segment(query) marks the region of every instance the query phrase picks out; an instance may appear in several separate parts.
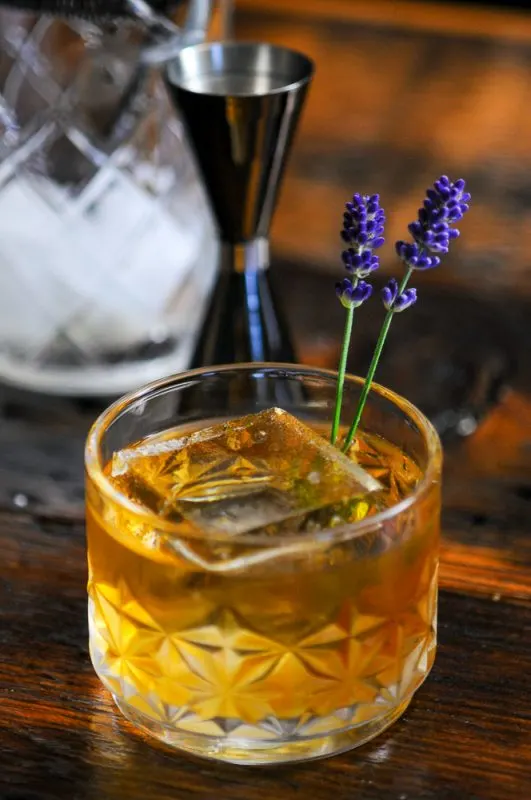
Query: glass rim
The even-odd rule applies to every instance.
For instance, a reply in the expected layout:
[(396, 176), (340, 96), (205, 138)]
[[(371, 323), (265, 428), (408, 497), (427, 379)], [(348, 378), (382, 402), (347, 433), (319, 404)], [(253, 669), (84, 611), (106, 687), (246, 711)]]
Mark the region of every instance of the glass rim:
[[(109, 426), (123, 413), (151, 395), (176, 387), (192, 379), (233, 372), (249, 372), (262, 371), (292, 373), (304, 376), (337, 380), (337, 371), (304, 365), (278, 362), (248, 362), (199, 368), (175, 374), (146, 384), (114, 401), (96, 418), (87, 435), (84, 457), (86, 474), (104, 497), (134, 515), (137, 520), (150, 525), (161, 532), (181, 536), (178, 523), (160, 518), (157, 514), (142, 507), (122, 494), (104, 474), (100, 456), (101, 440)], [(317, 532), (283, 536), (280, 545), (297, 542), (325, 540), (329, 542), (346, 538), (354, 538), (378, 527), (420, 502), (436, 481), (442, 467), (442, 447), (439, 436), (433, 425), (417, 407), (405, 398), (377, 383), (373, 383), (370, 390), (397, 406), (416, 425), (427, 447), (428, 457), (427, 467), (414, 490), (399, 502), (371, 516), (358, 521)], [(203, 539), (235, 542), (272, 547), (280, 546), (265, 534), (242, 534), (235, 537), (228, 534), (199, 533), (187, 533), (186, 539)], [(364, 378), (346, 373), (345, 383), (363, 385)]]

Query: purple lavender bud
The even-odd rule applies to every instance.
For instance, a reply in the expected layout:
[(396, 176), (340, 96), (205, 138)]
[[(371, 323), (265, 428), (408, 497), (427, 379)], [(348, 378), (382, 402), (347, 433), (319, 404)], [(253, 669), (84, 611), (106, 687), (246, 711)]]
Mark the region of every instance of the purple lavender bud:
[(361, 257), (357, 254), (353, 248), (349, 248), (342, 252), (342, 258), (345, 268), (350, 272), (354, 271), (361, 263)]
[(408, 229), (411, 234), (415, 240), (422, 239), (425, 235), (425, 234), (430, 232), (425, 231), (422, 221), (416, 221), (409, 224)]
[(389, 311), (393, 305), (395, 301), (398, 294), (398, 283), (395, 278), (391, 278), (386, 285), (382, 290), (381, 294), (383, 303), (385, 308)]
[(348, 278), (344, 278), (343, 280), (335, 284), (336, 295), (338, 299), (342, 300), (343, 295), (351, 291), (352, 291), (352, 282)]
[(448, 177), (444, 175), (434, 183), (434, 187), (439, 197), (446, 201), (450, 198), (451, 194), (451, 185), (450, 181)]
[[(398, 241), (395, 247), (398, 256), (400, 257), (407, 267), (417, 270), (424, 270), (437, 267), (440, 263), (440, 258), (435, 255), (430, 255), (421, 247), (415, 241), (414, 243)], [(430, 238), (434, 238), (432, 234)]]
[(418, 248), (416, 244), (400, 240), (395, 243), (395, 249), (398, 256), (407, 263), (417, 254)]
[(397, 296), (393, 304), (392, 309), (394, 313), (399, 313), (405, 310), (413, 305), (417, 300), (417, 290), (414, 288), (407, 288), (404, 292)]
[(387, 311), (391, 311), (395, 313), (399, 313), (405, 310), (415, 303), (417, 299), (417, 293), (415, 288), (406, 289), (400, 295), (398, 283), (394, 278), (391, 278), (386, 286), (382, 290), (382, 298), (383, 304)]
[[(459, 232), (449, 226), (459, 221), (469, 209), (468, 203), (472, 197), (465, 190), (466, 185), (464, 179), (459, 179), (453, 184), (447, 176), (443, 175), (427, 191), (423, 206), (419, 211), (417, 220), (409, 225), (409, 230), (416, 244), (421, 251), (427, 251), (437, 254), (446, 254), (449, 249), (450, 241), (458, 236)], [(418, 261), (418, 253), (407, 255), (399, 253), (409, 267), (425, 269), (429, 268), (424, 260)], [(437, 265), (433, 262), (431, 266)]]
[[(367, 250), (375, 250), (383, 244), (383, 237), (385, 217), (384, 211), (379, 207), (379, 195), (366, 196), (358, 193), (353, 195), (352, 200), (346, 203), (343, 222), (342, 239), (356, 252), (360, 254)], [(353, 264), (350, 260), (344, 263), (350, 270)]]
[(372, 294), (373, 289), (372, 285), (362, 280), (360, 280), (357, 285), (352, 292), (352, 304), (357, 307), (368, 300)]
[(354, 248), (350, 248), (342, 252), (342, 259), (346, 270), (358, 278), (364, 278), (379, 268), (380, 264), (378, 256), (374, 254), (369, 250), (364, 250), (360, 253), (355, 252)]
[(439, 266), (441, 259), (436, 256), (430, 256), (423, 254), (418, 256), (415, 267), (413, 267), (417, 270), (424, 270), (433, 268)]
[(342, 281), (336, 284), (336, 294), (343, 306), (348, 309), (359, 307), (363, 303), (372, 295), (372, 286), (361, 279), (356, 283), (352, 283), (347, 277)]
[(378, 269), (379, 269), (380, 263), (379, 257), (376, 255), (371, 255), (368, 261), (358, 275), (361, 277), (365, 277)]

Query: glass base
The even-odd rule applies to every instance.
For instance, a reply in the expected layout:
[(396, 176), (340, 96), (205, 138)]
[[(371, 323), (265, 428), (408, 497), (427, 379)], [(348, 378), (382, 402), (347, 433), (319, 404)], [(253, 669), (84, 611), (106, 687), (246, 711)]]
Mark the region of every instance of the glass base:
[(262, 765), (263, 766), (311, 760), (333, 756), (357, 747), (369, 741), (380, 734), (402, 715), (411, 701), (411, 697), (407, 698), (403, 703), (379, 718), (339, 732), (333, 732), (328, 735), (297, 740), (289, 742), (264, 742), (211, 737), (180, 731), (156, 721), (114, 696), (115, 703), (124, 716), (134, 725), (152, 736), (177, 749), (198, 757), (221, 761), (243, 766)]

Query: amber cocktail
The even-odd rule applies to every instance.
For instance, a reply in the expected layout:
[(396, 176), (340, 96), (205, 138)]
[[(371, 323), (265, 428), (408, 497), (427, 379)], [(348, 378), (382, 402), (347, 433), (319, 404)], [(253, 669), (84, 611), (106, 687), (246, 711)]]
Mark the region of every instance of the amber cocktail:
[[(95, 669), (126, 718), (171, 745), (198, 755), (245, 764), (277, 763), (330, 755), (366, 742), (399, 717), (430, 670), (435, 656), (441, 452), (436, 433), (421, 413), (403, 399), (378, 386), (372, 389), (357, 439), (347, 458), (327, 442), (335, 389), (334, 373), (284, 365), (244, 365), (193, 372), (154, 384), (116, 403), (97, 420), (87, 444), (90, 651)], [(347, 422), (359, 396), (361, 381), (348, 378), (342, 411)]]

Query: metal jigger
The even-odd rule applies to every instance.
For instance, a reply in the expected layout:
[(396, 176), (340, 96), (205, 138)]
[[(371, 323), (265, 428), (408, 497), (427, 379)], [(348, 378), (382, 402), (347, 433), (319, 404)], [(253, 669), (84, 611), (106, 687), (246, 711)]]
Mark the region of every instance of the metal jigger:
[(168, 68), (167, 79), (169, 89), (187, 129), (217, 222), (221, 241), (221, 269), (191, 366), (250, 361), (294, 361), (294, 353), (287, 330), (272, 292), (269, 280), (269, 231), (285, 164), (313, 71), (313, 63), (300, 53), (272, 45), (237, 42), (218, 42), (191, 46), (182, 50)]

